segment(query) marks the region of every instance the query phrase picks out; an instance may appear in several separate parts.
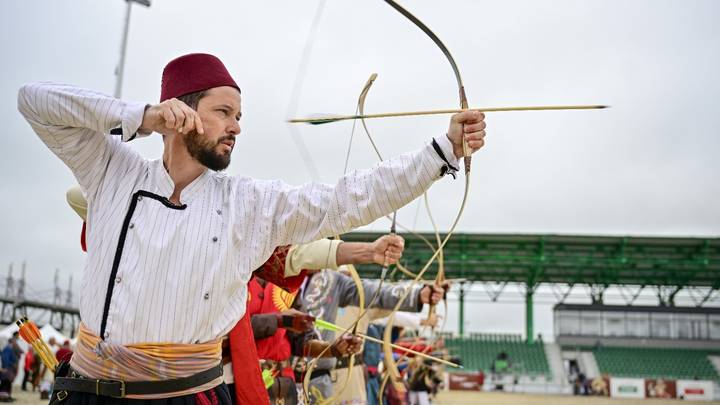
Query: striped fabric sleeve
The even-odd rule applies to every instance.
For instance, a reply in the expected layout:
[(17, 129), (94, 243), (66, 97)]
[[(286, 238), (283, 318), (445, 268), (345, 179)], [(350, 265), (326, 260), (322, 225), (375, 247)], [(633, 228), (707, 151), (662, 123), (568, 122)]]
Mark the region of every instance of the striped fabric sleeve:
[(105, 135), (115, 128), (121, 128), (124, 140), (130, 139), (137, 131), (142, 122), (145, 104), (125, 102), (100, 93), (68, 85), (52, 83), (32, 83), (22, 87), (18, 94), (18, 109), (47, 147), (70, 168), (89, 199), (93, 199), (104, 177), (110, 160), (117, 155), (116, 159), (122, 159), (127, 166), (141, 161), (140, 155), (122, 145), (120, 137)]
[(278, 245), (305, 243), (325, 237), (341, 234), (369, 223), (400, 208), (418, 197), (440, 177), (442, 167), (445, 163), (430, 144), (419, 150), (404, 154), (380, 163), (370, 169), (354, 171), (343, 176), (333, 185), (311, 182), (295, 188), (280, 181), (237, 181), (240, 188), (237, 193), (244, 208), (254, 207), (255, 221), (251, 228), (253, 234), (268, 234), (272, 236), (262, 248), (268, 252)]

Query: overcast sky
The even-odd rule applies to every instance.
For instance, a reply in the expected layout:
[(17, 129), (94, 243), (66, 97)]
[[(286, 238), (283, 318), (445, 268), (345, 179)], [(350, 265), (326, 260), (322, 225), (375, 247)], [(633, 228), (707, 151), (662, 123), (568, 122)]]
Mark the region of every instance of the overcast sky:
[[(470, 199), (458, 232), (554, 233), (630, 235), (715, 236), (720, 235), (720, 28), (720, 2), (711, 0), (639, 1), (406, 1), (402, 3), (436, 32), (454, 55), (463, 75), (471, 107), (554, 104), (610, 104), (612, 109), (595, 111), (488, 113), (487, 146), (475, 157)], [(126, 2), (119, 0), (6, 0), (0, 14), (0, 48), (4, 57), (0, 79), (0, 115), (6, 131), (0, 139), (0, 274), (5, 274), (8, 264), (27, 260), (29, 282), (36, 291), (50, 286), (54, 267), (78, 280), (85, 260), (78, 244), (80, 221), (65, 203), (65, 190), (76, 182), (67, 168), (40, 142), (16, 110), (16, 93), (23, 83), (39, 80), (61, 81), (113, 93)], [(293, 136), (285, 122), (291, 93), (318, 1), (218, 1), (154, 0), (151, 8), (133, 7), (123, 91), (124, 99), (151, 102), (158, 100), (161, 70), (168, 60), (188, 52), (210, 52), (222, 58), (243, 90), (242, 133), (228, 173), (283, 179), (293, 184), (314, 180), (291, 137), (300, 136), (310, 151), (321, 181), (331, 182), (341, 174), (352, 123), (300, 128)], [(419, 30), (382, 1), (333, 0), (325, 5), (298, 100), (298, 113), (353, 113), (358, 94), (370, 73), (380, 74), (365, 103), (367, 112), (452, 108), (458, 104), (453, 72), (435, 45)], [(386, 157), (416, 148), (447, 129), (448, 116), (367, 121)], [(464, 181), (444, 179), (430, 190), (433, 214), (441, 229), (447, 229), (458, 211)], [(357, 132), (349, 168), (369, 167), (376, 160), (366, 140)], [(427, 216), (413, 204), (400, 212), (400, 222), (417, 230), (431, 230)], [(157, 135), (131, 144), (147, 158), (159, 158), (162, 145)], [(369, 229), (387, 230), (388, 222), (379, 221)]]

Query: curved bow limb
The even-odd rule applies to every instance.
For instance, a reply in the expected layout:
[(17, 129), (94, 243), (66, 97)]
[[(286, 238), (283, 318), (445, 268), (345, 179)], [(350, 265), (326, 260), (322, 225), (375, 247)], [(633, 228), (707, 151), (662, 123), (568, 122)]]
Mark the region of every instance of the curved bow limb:
[[(354, 335), (357, 334), (357, 328), (359, 323), (366, 314), (369, 308), (373, 306), (379, 297), (381, 288), (387, 273), (388, 265), (386, 261), (382, 268), (380, 282), (373, 296), (370, 300), (369, 304), (365, 305), (365, 300), (364, 287), (358, 273), (352, 264), (347, 266), (348, 269), (358, 292), (359, 302), (359, 316), (342, 333), (338, 334), (332, 343), (333, 345), (345, 334), (349, 332)], [(348, 364), (348, 372), (341, 389), (330, 397), (319, 402), (323, 404), (333, 403), (344, 391), (351, 381), (352, 375), (352, 371), (355, 361), (355, 354), (351, 354)], [(374, 81), (377, 77), (377, 73), (373, 73), (364, 85), (358, 99), (357, 110), (361, 115), (364, 110), (364, 106), (367, 95)], [(317, 359), (326, 353), (332, 345), (321, 352), (318, 357), (310, 362), (305, 372), (306, 374), (303, 381), (303, 387), (307, 398), (308, 394), (309, 382), (311, 373), (317, 365)], [(347, 151), (344, 171), (347, 172), (354, 131), (354, 125)], [(370, 135), (364, 122), (362, 123), (376, 151), (377, 149)], [(395, 233), (394, 224), (390, 232)], [(335, 237), (339, 240), (339, 235)]]
[[(444, 252), (441, 250), (438, 256), (438, 271), (435, 280), (434, 284), (439, 287), (445, 282), (444, 256)], [(430, 207), (429, 200), (427, 192), (424, 195), (424, 201), (427, 213), (434, 231), (436, 239), (437, 244), (439, 247), (441, 243), (441, 239), (437, 225), (432, 215)], [(428, 318), (431, 318), (435, 313), (436, 305), (431, 303), (429, 306)], [(433, 326), (430, 330), (434, 330)]]
[[(430, 266), (437, 256), (441, 253), (443, 248), (453, 233), (462, 215), (468, 199), (470, 180), (471, 159), (466, 142), (463, 138), (463, 148), (465, 175), (465, 187), (461, 205), (457, 215), (448, 233), (439, 245), (437, 250), (416, 277), (400, 299), (393, 311), (388, 318), (385, 332), (383, 336), (383, 348), (385, 365), (390, 380), (396, 389), (404, 389), (400, 383), (400, 375), (397, 366), (392, 359), (392, 352), (390, 348), (391, 332), (392, 326), (394, 322), (394, 315), (407, 297), (411, 290), (413, 285), (418, 282)], [(445, 56), (450, 64), (457, 82), (460, 108), (464, 110), (468, 110), (468, 103), (461, 75), (454, 59), (448, 49), (437, 36), (421, 21), (393, 0), (386, 0), (384, 1), (408, 19), (430, 37), (433, 42), (438, 46)], [(464, 128), (462, 132), (464, 135)]]

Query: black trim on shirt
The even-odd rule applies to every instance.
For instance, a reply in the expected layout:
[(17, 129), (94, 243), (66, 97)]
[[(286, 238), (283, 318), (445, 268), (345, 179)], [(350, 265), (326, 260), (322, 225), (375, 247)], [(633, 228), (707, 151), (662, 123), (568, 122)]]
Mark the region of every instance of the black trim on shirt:
[[(117, 127), (119, 128), (114, 128), (110, 130), (110, 134), (113, 135), (118, 135), (122, 137), (123, 136), (123, 132), (122, 128)], [(124, 142), (128, 142), (131, 141), (137, 137), (137, 132), (134, 134), (126, 141)]]
[(169, 201), (168, 198), (143, 190), (139, 190), (133, 194), (131, 202), (123, 222), (116, 251), (113, 262), (111, 273), (109, 278), (100, 330), (100, 339), (105, 340), (105, 334), (113, 290), (115, 285), (115, 281), (119, 267), (126, 238), (130, 223), (140, 197), (147, 197), (158, 201), (168, 208), (178, 210), (183, 210), (187, 208), (187, 204), (176, 205)]
[(456, 180), (458, 168), (454, 167), (448, 160), (445, 156), (441, 148), (434, 138), (432, 141), (432, 146), (435, 151), (439, 156), (445, 163), (441, 168), (440, 177), (444, 176), (446, 174), (450, 174)]

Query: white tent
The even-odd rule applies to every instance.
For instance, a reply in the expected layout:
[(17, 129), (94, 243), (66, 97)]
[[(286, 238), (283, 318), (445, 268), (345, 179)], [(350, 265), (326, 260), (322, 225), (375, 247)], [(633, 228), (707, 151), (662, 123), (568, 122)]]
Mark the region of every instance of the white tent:
[(58, 345), (62, 345), (65, 341), (70, 339), (57, 330), (50, 324), (45, 324), (40, 330), (43, 340), (47, 342), (51, 338), (55, 338)]
[(0, 330), (0, 339), (2, 339), (6, 340), (12, 337), (13, 333), (17, 331), (18, 331), (18, 327), (13, 323), (1, 329)]

